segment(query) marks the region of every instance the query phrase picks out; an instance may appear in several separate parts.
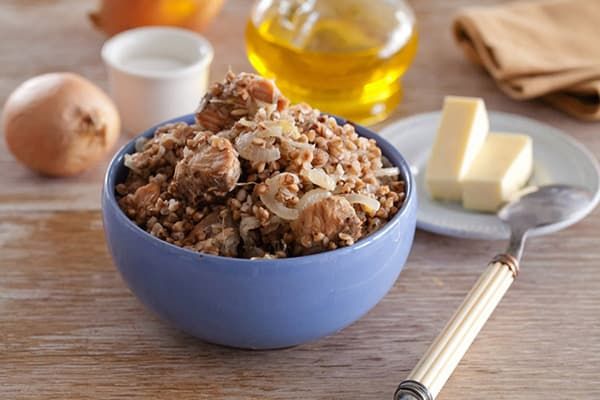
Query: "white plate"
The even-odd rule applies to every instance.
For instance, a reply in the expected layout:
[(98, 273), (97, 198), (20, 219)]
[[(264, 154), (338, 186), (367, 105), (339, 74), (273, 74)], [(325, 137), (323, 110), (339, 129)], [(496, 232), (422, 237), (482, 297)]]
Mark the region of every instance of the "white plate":
[[(419, 201), (417, 225), (421, 229), (440, 234), (457, 237), (479, 239), (509, 239), (509, 228), (495, 215), (465, 210), (458, 204), (434, 201), (427, 194), (424, 184), (424, 170), (439, 122), (440, 111), (418, 115), (396, 122), (384, 128), (380, 134), (397, 147), (410, 165), (416, 179)], [(586, 188), (593, 194), (593, 199), (587, 207), (569, 221), (545, 230), (539, 230), (534, 234), (544, 234), (561, 229), (578, 221), (591, 212), (600, 199), (600, 169), (594, 156), (583, 146), (558, 129), (528, 118), (500, 112), (489, 112), (491, 130), (529, 134), (533, 140), (534, 172), (529, 184), (538, 185), (558, 183), (569, 184)]]

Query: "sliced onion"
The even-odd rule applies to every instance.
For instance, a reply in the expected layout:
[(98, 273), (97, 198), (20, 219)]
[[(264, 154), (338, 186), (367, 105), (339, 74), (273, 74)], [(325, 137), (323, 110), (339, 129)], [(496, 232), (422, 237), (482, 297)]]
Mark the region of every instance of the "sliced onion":
[(241, 119), (237, 121), (237, 125), (238, 124), (245, 127), (250, 127), (248, 128), (254, 127), (255, 124), (256, 123), (245, 118), (241, 118)]
[(242, 234), (246, 234), (251, 230), (259, 228), (261, 226), (260, 222), (257, 217), (251, 216), (245, 216), (241, 218), (240, 225), (240, 231)]
[(311, 151), (315, 149), (315, 145), (314, 144), (306, 143), (288, 139), (287, 142), (289, 145), (298, 149), (302, 149), (311, 150)]
[(283, 131), (281, 127), (276, 125), (269, 125), (264, 129), (260, 129), (256, 132), (256, 136), (259, 137), (272, 137), (283, 138)]
[(269, 121), (261, 121), (267, 128), (260, 133), (263, 135), (270, 136), (283, 137), (283, 136), (292, 138), (293, 139), (297, 139), (300, 135), (299, 131), (292, 120), (286, 119), (279, 119), (281, 120)]
[(152, 158), (157, 159), (159, 159), (163, 157), (166, 152), (166, 148), (163, 146), (159, 146), (157, 154), (153, 155)]
[(296, 208), (300, 211), (308, 207), (313, 204), (331, 196), (331, 192), (323, 189), (313, 189), (304, 194), (297, 204)]
[(238, 152), (242, 149), (252, 144), (252, 140), (253, 140), (255, 136), (251, 133), (246, 133), (238, 136), (235, 142), (235, 147)]
[(379, 186), (380, 185), (368, 184), (367, 184), (364, 189), (363, 191), (367, 193), (375, 193), (377, 190)]
[(264, 255), (259, 257), (260, 256), (252, 257), (251, 256), (250, 260), (255, 260), (272, 259), (276, 259), (280, 258), (275, 255), (270, 253), (265, 253)]
[(259, 195), (260, 199), (269, 210), (284, 220), (293, 220), (297, 219), (299, 215), (299, 211), (295, 209), (287, 207), (277, 200), (275, 197), (281, 186), (281, 179), (286, 175), (292, 175), (296, 183), (299, 179), (296, 175), (288, 173), (283, 173), (269, 179), (266, 182), (268, 189), (266, 193)]
[(139, 137), (135, 142), (135, 151), (138, 152), (142, 152), (144, 149), (145, 145), (148, 141), (149, 140), (145, 137)]
[(282, 124), (284, 131), (290, 138), (294, 139), (294, 140), (299, 138), (301, 134), (300, 133), (300, 132), (296, 126), (293, 121), (287, 120), (282, 120)]
[(317, 168), (311, 169), (307, 172), (308, 179), (314, 184), (329, 191), (333, 191), (336, 187), (336, 183), (335, 179), (330, 176), (321, 168)]
[(374, 177), (393, 176), (397, 176), (401, 173), (400, 172), (399, 168), (395, 167), (391, 167), (387, 168), (383, 168), (376, 170), (374, 174), (376, 176)]
[(226, 129), (228, 130), (223, 130), (214, 135), (217, 137), (219, 137), (227, 139), (231, 141), (236, 138), (239, 134), (239, 132), (233, 129)]
[(258, 137), (262, 138), (273, 137), (280, 139), (281, 142), (285, 142), (296, 149), (309, 150), (314, 150), (315, 145), (309, 143), (305, 143), (294, 140), (300, 136), (299, 131), (293, 123), (287, 120), (281, 120), (277, 121), (264, 121), (265, 127), (264, 129), (258, 129), (254, 132), (250, 134), (252, 138), (243, 139), (238, 142), (238, 147), (250, 146), (253, 137)]
[(134, 172), (139, 172), (139, 171), (136, 167), (135, 163), (134, 159), (135, 160), (134, 156), (130, 154), (125, 154), (124, 159), (124, 165), (131, 170), (136, 171)]
[(268, 103), (257, 99), (253, 99), (259, 108), (260, 109), (261, 108), (265, 110), (267, 116), (269, 116), (273, 114), (273, 112), (277, 110), (277, 105), (272, 103)]
[(299, 214), (298, 210), (286, 207), (281, 203), (276, 200), (274, 195), (268, 193), (259, 196), (261, 200), (269, 210), (281, 218), (285, 220), (294, 220), (298, 218)]
[(294, 173), (287, 172), (283, 172), (269, 179), (270, 181), (276, 180), (279, 185), (280, 188), (281, 184), (281, 179), (287, 176), (288, 176), (292, 177), (293, 181), (293, 183), (297, 183), (296, 184), (300, 183), (300, 178)]
[(266, 129), (260, 130), (256, 133), (256, 137), (274, 137), (279, 138), (282, 142), (284, 141), (294, 148), (301, 149), (314, 150), (315, 146), (314, 144), (306, 143), (293, 140), (299, 137), (299, 133), (294, 125), (285, 120), (275, 122), (267, 125)]
[(245, 243), (249, 241), (249, 231), (259, 228), (261, 226), (260, 222), (257, 217), (251, 216), (245, 216), (241, 218), (240, 225), (240, 236)]
[(236, 142), (236, 149), (241, 157), (252, 162), (269, 162), (278, 160), (281, 156), (279, 149), (276, 147), (264, 148), (253, 145), (252, 140), (256, 137), (250, 133), (246, 133), (246, 134), (239, 136)]
[(186, 158), (193, 155), (194, 153), (194, 151), (189, 148), (190, 147), (184, 146), (182, 154), (183, 154), (183, 158)]
[(336, 183), (340, 181), (346, 181), (349, 177), (345, 172), (345, 171), (341, 163), (338, 163), (335, 169), (330, 175), (336, 182)]
[(348, 194), (343, 197), (353, 204), (359, 204), (363, 206), (366, 212), (371, 213), (371, 214), (377, 212), (380, 207), (379, 201), (371, 197), (361, 194)]
[(262, 148), (250, 145), (239, 152), (240, 156), (243, 158), (253, 162), (271, 162), (280, 159), (280, 153), (279, 149), (275, 147), (269, 148)]

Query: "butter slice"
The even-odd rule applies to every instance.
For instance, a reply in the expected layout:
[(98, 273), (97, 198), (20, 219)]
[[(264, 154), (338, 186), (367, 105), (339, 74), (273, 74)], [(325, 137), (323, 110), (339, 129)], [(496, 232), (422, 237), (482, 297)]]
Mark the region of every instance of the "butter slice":
[(532, 172), (533, 165), (532, 142), (529, 136), (520, 134), (498, 133), (490, 133), (487, 137), (482, 148), (470, 168), (463, 181), (463, 207), (474, 210), (495, 212), (504, 203), (510, 200), (511, 196), (526, 184)]
[(483, 144), (489, 129), (489, 124), (483, 99), (465, 97), (447, 96), (444, 100), (442, 116), (426, 171), (426, 184), (428, 191), (432, 198), (443, 200), (461, 201), (462, 189), (461, 182)]

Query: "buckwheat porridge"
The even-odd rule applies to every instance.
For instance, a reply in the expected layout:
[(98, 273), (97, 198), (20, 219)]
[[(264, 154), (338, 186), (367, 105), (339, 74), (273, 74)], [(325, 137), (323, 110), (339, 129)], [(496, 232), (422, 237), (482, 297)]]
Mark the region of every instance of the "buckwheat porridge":
[(160, 126), (151, 139), (137, 141), (135, 153), (125, 156), (125, 164), (129, 171), (127, 179), (116, 186), (120, 206), (130, 219), (154, 236), (181, 247), (215, 255), (250, 258), (277, 258), (304, 255), (350, 245), (384, 225), (401, 207), (405, 194), (405, 186), (396, 167), (389, 165), (374, 140), (358, 136), (352, 124), (339, 125), (334, 118), (323, 115), (305, 104), (291, 105), (271, 81), (249, 73), (235, 74), (229, 73), (223, 82), (214, 84), (201, 102), (195, 116), (195, 124), (177, 123)]

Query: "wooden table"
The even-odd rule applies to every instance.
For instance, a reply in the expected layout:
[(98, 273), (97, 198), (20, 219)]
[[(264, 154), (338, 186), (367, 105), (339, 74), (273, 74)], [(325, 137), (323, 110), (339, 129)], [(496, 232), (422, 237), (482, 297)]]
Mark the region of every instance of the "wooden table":
[[(241, 351), (205, 344), (170, 327), (145, 310), (124, 285), (106, 251), (99, 208), (99, 195), (105, 163), (78, 178), (61, 180), (38, 177), (14, 161), (2, 142), (0, 149), (0, 399), (104, 399), (110, 398), (221, 399), (390, 399), (397, 383), (405, 377), (465, 295), (491, 255), (502, 249), (504, 243), (453, 239), (417, 231), (413, 252), (395, 287), (367, 316), (340, 333), (314, 343), (279, 351)], [(441, 394), (439, 399), (600, 399), (600, 210), (567, 231), (529, 242), (519, 279), (498, 308)], [(23, 79), (48, 71), (67, 70), (79, 73), (106, 87), (106, 76), (98, 53), (105, 36), (92, 29), (85, 16), (95, 1), (55, 0), (5, 0), (0, 3), (0, 103)], [(513, 102), (500, 93), (484, 72), (466, 62), (449, 36), (450, 16), (463, 4), (496, 2), (460, 0), (451, 1), (413, 0), (422, 34), (419, 55), (407, 76), (405, 101), (394, 115), (394, 119), (439, 108), (444, 93), (483, 96), (490, 109), (512, 112), (540, 119), (566, 131), (596, 154), (600, 153), (600, 125), (578, 122), (536, 102)], [(250, 5), (250, 0), (230, 1), (207, 34), (217, 49), (212, 74), (218, 80), (230, 65), (235, 71), (251, 70), (244, 53), (243, 29)]]

